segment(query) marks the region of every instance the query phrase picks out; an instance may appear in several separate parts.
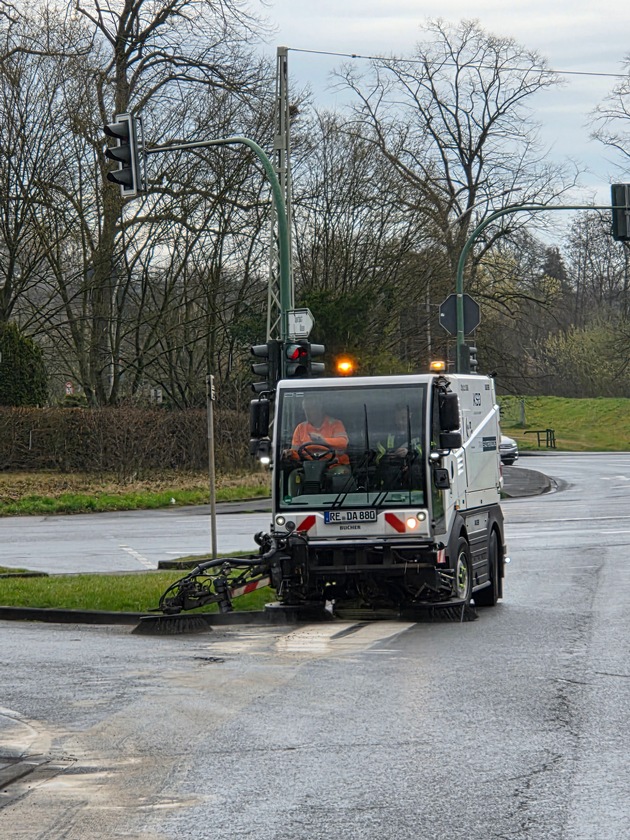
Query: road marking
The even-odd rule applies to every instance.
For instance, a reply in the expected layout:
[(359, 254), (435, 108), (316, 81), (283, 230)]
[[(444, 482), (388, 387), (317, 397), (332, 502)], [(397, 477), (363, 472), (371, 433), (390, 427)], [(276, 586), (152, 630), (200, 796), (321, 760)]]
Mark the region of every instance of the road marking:
[(332, 623), (328, 625), (312, 625), (293, 631), (277, 640), (275, 648), (278, 652), (288, 654), (333, 655), (337, 656), (368, 649), (382, 641), (393, 638), (414, 626), (414, 622), (390, 621), (376, 621), (363, 624), (354, 632), (355, 622), (343, 623)]
[[(205, 552), (195, 552), (186, 556), (196, 557), (207, 558), (210, 552), (209, 551)], [(178, 557), (182, 556), (182, 550), (176, 551), (169, 550), (164, 553)]]
[[(569, 523), (573, 523), (575, 522), (587, 524), (587, 518), (586, 517), (560, 517), (552, 519), (536, 519), (536, 525), (546, 523), (546, 524)], [(598, 523), (609, 521), (626, 521), (630, 520), (630, 516), (610, 516), (606, 517), (598, 517), (597, 520)], [(522, 526), (531, 528), (531, 523), (523, 522), (511, 521), (509, 517), (506, 517), (506, 524), (511, 527)]]
[(132, 548), (123, 544), (119, 544), (120, 548), (135, 559), (142, 565), (147, 568), (152, 569), (157, 568), (157, 564), (153, 563), (145, 557), (136, 551)]

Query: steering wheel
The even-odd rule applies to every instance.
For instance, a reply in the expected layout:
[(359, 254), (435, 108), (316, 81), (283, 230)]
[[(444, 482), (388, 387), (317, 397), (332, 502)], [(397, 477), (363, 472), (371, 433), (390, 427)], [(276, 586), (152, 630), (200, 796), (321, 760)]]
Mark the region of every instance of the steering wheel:
[(302, 459), (306, 457), (316, 461), (327, 461), (332, 463), (336, 458), (336, 450), (331, 446), (325, 443), (318, 443), (311, 441), (303, 444), (298, 447), (297, 452), (298, 456)]

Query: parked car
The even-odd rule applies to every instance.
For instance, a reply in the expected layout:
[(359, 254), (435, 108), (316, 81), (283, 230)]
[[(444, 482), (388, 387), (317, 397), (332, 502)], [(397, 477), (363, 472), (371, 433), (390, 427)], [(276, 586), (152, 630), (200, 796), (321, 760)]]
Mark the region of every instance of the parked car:
[(519, 457), (517, 442), (513, 439), (504, 435), (501, 435), (499, 450), (501, 462), (506, 465), (512, 465)]

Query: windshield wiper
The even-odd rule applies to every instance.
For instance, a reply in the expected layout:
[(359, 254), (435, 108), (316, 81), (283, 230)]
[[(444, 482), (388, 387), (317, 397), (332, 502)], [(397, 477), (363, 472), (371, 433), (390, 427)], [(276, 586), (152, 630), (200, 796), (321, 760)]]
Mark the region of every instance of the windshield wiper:
[(374, 501), (370, 506), (370, 507), (378, 509), (383, 505), (387, 497), (389, 490), (383, 490), (378, 493)]
[[(355, 480), (351, 470), (347, 477), (347, 479), (344, 488), (337, 495), (332, 504), (332, 507), (342, 506), (343, 503), (350, 492), (351, 482)], [(360, 464), (358, 468), (359, 471), (363, 464)]]

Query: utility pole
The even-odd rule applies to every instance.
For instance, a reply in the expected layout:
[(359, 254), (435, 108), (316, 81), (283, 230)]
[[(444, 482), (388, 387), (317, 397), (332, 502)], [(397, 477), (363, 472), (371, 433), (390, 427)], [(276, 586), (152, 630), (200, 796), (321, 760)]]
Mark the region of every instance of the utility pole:
[(284, 203), (286, 217), (289, 255), (289, 286), (288, 297), (284, 301), (280, 284), (281, 268), (279, 257), (278, 218), (276, 206), (272, 205), (271, 220), (271, 241), (269, 273), (267, 319), (267, 340), (281, 339), (285, 337), (283, 327), (283, 310), (294, 310), (294, 283), (292, 265), (292, 191), (290, 165), (290, 115), (288, 85), (288, 47), (277, 47), (276, 93), (274, 123), (274, 166)]

